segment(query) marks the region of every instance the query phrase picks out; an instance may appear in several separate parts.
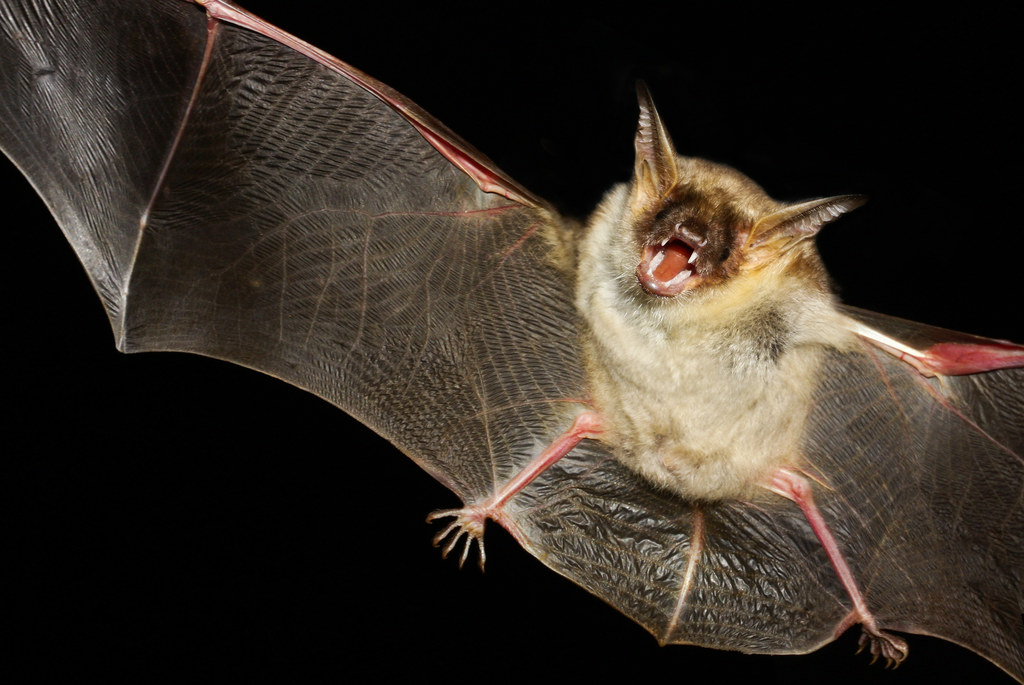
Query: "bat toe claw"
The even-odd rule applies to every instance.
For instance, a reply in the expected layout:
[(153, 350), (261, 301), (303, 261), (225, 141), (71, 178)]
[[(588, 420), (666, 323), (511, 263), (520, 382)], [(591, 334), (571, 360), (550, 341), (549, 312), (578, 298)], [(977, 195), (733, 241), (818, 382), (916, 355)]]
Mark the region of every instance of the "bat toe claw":
[(483, 541), (484, 529), (488, 515), (487, 508), (470, 506), (460, 509), (438, 510), (428, 515), (427, 522), (432, 522), (439, 519), (453, 517), (451, 522), (432, 539), (435, 547), (442, 547), (442, 557), (446, 558), (462, 543), (462, 549), (459, 559), (459, 565), (461, 569), (469, 556), (472, 545), (476, 543), (479, 554), (478, 565), (483, 572), (485, 565), (486, 555)]
[(885, 658), (885, 668), (896, 668), (906, 659), (909, 649), (905, 640), (882, 630), (869, 628), (865, 626), (859, 641), (858, 653), (866, 648), (870, 651), (872, 658), (871, 663), (875, 663), (879, 658)]

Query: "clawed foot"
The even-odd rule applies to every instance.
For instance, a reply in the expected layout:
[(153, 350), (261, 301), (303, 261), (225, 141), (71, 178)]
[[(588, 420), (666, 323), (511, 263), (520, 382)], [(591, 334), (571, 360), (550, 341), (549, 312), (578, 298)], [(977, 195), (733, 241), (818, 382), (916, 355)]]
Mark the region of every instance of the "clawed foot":
[(484, 569), (486, 556), (483, 540), (485, 524), (489, 516), (486, 508), (471, 506), (460, 509), (437, 510), (429, 514), (426, 519), (428, 523), (443, 518), (454, 517), (454, 520), (434, 537), (433, 542), (434, 546), (438, 547), (447, 540), (442, 550), (442, 557), (446, 558), (462, 541), (463, 546), (458, 565), (461, 569), (469, 555), (470, 549), (475, 540), (479, 551), (479, 565), (482, 572)]
[(455, 517), (452, 522), (434, 538), (434, 546), (439, 546), (447, 539), (441, 555), (446, 558), (462, 541), (464, 546), (459, 561), (460, 569), (468, 557), (470, 548), (475, 540), (479, 550), (479, 565), (483, 571), (486, 557), (483, 542), (484, 529), (487, 519), (493, 519), (507, 530), (523, 546), (527, 542), (511, 518), (504, 511), (504, 504), (530, 483), (550, 466), (572, 450), (581, 440), (597, 436), (604, 430), (602, 417), (592, 410), (579, 412), (570, 428), (556, 438), (539, 454), (483, 502), (459, 509), (440, 510), (431, 513), (427, 518), (428, 522), (447, 517)]
[(907, 643), (902, 639), (879, 629), (871, 629), (864, 625), (859, 642), (858, 653), (867, 647), (872, 655), (872, 664), (880, 657), (884, 658), (886, 662), (886, 668), (897, 668), (907, 656), (909, 651)]

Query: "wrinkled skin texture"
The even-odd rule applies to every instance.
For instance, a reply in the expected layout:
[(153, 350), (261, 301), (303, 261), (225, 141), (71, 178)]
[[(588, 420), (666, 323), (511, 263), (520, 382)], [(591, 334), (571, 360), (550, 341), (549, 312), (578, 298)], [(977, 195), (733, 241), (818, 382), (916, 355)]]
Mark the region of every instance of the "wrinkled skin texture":
[[(545, 540), (545, 531), (546, 521), (552, 520), (548, 516), (551, 512), (556, 510), (558, 506), (564, 506), (564, 502), (571, 500), (553, 500), (549, 498), (545, 500), (545, 507), (536, 513), (523, 514), (524, 528), (527, 527), (531, 530), (538, 529), (537, 535), (541, 540)], [(786, 528), (791, 526), (799, 532), (801, 526), (799, 518), (791, 518), (790, 511), (781, 512), (782, 507), (771, 503), (769, 511), (774, 513), (777, 508), (779, 512), (774, 514), (777, 526), (784, 531)], [(669, 516), (668, 512), (664, 508), (669, 505), (661, 499), (653, 496), (653, 499), (644, 498), (643, 507), (648, 510), (654, 512), (662, 511), (664, 516)], [(728, 522), (738, 520), (734, 518), (730, 518), (735, 513), (736, 509), (730, 506), (724, 508), (716, 515), (722, 517), (718, 520), (725, 521), (727, 526), (736, 524)], [(563, 465), (561, 472), (573, 469), (578, 463), (589, 463), (589, 460), (594, 459), (594, 455), (581, 454), (578, 461), (570, 461)], [(565, 386), (558, 386), (556, 389), (560, 392), (567, 394), (566, 389), (572, 390), (572, 384), (578, 381), (572, 380), (572, 369), (562, 370), (569, 380), (563, 382)], [(472, 484), (473, 478), (470, 477), (466, 479), (470, 484), (462, 484), (456, 487), (466, 494), (472, 493), (473, 488), (479, 486)], [(616, 474), (613, 478), (610, 476), (602, 480), (598, 480), (594, 487), (600, 488), (608, 486), (608, 483), (617, 483), (618, 476)], [(828, 588), (829, 581), (826, 572), (821, 578), (822, 588)], [(788, 640), (792, 640), (795, 644), (799, 644), (802, 638), (799, 636), (785, 638)], [(538, 482), (538, 502), (545, 490), (541, 489), (543, 484)], [(750, 510), (741, 510), (744, 514), (740, 514), (740, 519), (751, 516)], [(672, 503), (676, 508), (672, 510), (672, 516), (679, 516), (679, 510), (675, 503)], [(557, 480), (560, 474), (557, 470), (550, 477)], [(529, 501), (524, 501), (522, 507), (523, 511), (527, 510)], [(822, 597), (830, 596), (828, 590), (822, 590)], [(822, 457), (822, 460), (831, 459), (836, 457)], [(841, 386), (836, 392), (845, 392)], [(880, 503), (876, 506), (888, 505), (888, 503)], [(683, 526), (684, 533), (687, 526)], [(645, 514), (646, 518), (650, 514)], [(594, 529), (600, 529), (600, 525), (598, 527)], [(619, 501), (616, 495), (616, 501)], [(895, 371), (892, 373), (900, 373)], [(553, 502), (555, 504), (547, 504)]]

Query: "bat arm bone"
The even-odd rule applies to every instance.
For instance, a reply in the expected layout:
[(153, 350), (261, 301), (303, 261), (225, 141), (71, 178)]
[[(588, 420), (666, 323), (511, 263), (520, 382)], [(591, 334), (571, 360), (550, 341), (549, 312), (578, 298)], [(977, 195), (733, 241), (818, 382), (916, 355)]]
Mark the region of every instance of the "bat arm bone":
[(571, 451), (584, 439), (596, 437), (604, 431), (604, 424), (600, 415), (594, 411), (586, 410), (577, 415), (570, 428), (556, 438), (521, 470), (484, 501), (458, 509), (438, 510), (427, 516), (428, 523), (440, 518), (454, 517), (454, 521), (434, 537), (434, 545), (438, 546), (447, 539), (441, 555), (446, 558), (458, 545), (460, 541), (465, 541), (459, 562), (460, 568), (466, 560), (473, 541), (477, 543), (479, 550), (479, 565), (483, 569), (486, 557), (483, 544), (484, 527), (488, 519), (495, 520), (510, 532), (520, 544), (526, 546), (528, 542), (504, 510), (505, 504), (549, 467)]
[(293, 49), (329, 69), (339, 73), (375, 96), (398, 113), (423, 136), (425, 140), (450, 162), (469, 176), (483, 192), (499, 194), (512, 201), (528, 207), (542, 208), (545, 203), (507, 177), (477, 151), (449, 131), (432, 117), (389, 87), (348, 64), (237, 6), (229, 0), (189, 0), (203, 7), (212, 19), (227, 22), (256, 32)]
[(925, 377), (932, 377), (936, 375), (935, 371), (927, 362), (927, 353), (909, 346), (896, 339), (885, 335), (874, 329), (859, 322), (850, 320), (850, 330), (872, 344), (899, 359), (909, 364)]
[(874, 658), (881, 656), (890, 664), (897, 665), (907, 657), (908, 649), (905, 641), (880, 629), (874, 616), (871, 612), (851, 570), (831, 530), (814, 501), (811, 485), (806, 478), (788, 469), (780, 468), (772, 475), (768, 489), (798, 505), (826, 553), (837, 576), (852, 602), (853, 610), (840, 625), (837, 635), (854, 623), (861, 623), (863, 632), (860, 642), (861, 649), (867, 644)]
[(857, 321), (849, 320), (849, 329), (874, 345), (915, 368), (922, 376), (929, 377), (940, 375), (965, 375), (1007, 368), (1024, 367), (1024, 347), (1000, 340), (989, 340), (972, 336), (963, 336), (963, 341), (938, 342), (924, 349), (917, 349)]

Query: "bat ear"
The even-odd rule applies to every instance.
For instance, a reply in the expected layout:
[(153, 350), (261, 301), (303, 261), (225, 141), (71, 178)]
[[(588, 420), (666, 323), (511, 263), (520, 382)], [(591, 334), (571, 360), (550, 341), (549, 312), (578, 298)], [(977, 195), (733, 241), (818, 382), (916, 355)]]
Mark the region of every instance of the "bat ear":
[(637, 83), (637, 91), (640, 113), (635, 142), (636, 153), (634, 175), (633, 208), (638, 209), (661, 200), (675, 184), (678, 179), (678, 173), (675, 150), (669, 135), (660, 118), (646, 85), (642, 81)]
[(812, 237), (826, 224), (836, 219), (843, 214), (857, 208), (866, 202), (866, 195), (842, 195), (794, 204), (786, 207), (759, 220), (751, 231), (747, 244), (754, 248), (769, 244), (776, 249), (783, 249), (805, 238)]

